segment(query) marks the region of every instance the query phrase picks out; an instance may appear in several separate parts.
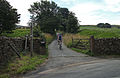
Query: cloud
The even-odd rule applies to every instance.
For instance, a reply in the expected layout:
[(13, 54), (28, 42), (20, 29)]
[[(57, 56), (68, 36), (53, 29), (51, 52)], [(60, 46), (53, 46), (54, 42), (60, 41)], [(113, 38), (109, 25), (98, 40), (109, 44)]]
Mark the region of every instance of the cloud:
[[(30, 13), (28, 12), (28, 8), (29, 9), (31, 4), (33, 4), (33, 2), (41, 1), (39, 0), (8, 0), (6, 1), (10, 2), (11, 6), (15, 7), (14, 8), (18, 9), (18, 13), (22, 15), (21, 16), (20, 21), (21, 19), (20, 24), (26, 26), (27, 26), (27, 24), (30, 19)], [(49, 1), (50, 1), (51, 0), (49, 0)]]
[(6, 1), (10, 2), (11, 6), (12, 6), (17, 9), (18, 9), (18, 13), (22, 15), (21, 16), (20, 21), (21, 19), (20, 24), (26, 26), (28, 21), (29, 21), (30, 17), (30, 15), (28, 11), (29, 7), (30, 9), (30, 4), (31, 4), (36, 1), (40, 1), (38, 0), (8, 0)]
[(119, 19), (120, 15), (119, 13), (120, 11), (120, 5), (119, 7), (120, 3), (120, 0), (105, 0), (102, 2), (101, 0), (101, 3), (97, 2), (97, 3), (95, 2), (77, 3), (77, 5), (75, 5), (71, 8), (69, 9), (72, 11), (76, 14), (76, 18), (77, 16), (79, 20), (82, 21), (81, 24), (97, 24), (101, 22), (105, 23), (108, 22), (106, 23), (116, 24), (120, 24), (119, 22), (120, 18)]
[(61, 0), (59, 1), (66, 2), (74, 2), (78, 0)]
[(120, 3), (120, 0), (104, 0), (106, 4), (111, 5), (115, 5), (119, 3)]
[(120, 0), (104, 0), (105, 4), (106, 4), (106, 8), (103, 10), (115, 12), (120, 12)]
[(73, 11), (76, 15), (76, 18), (77, 16), (79, 20), (82, 21), (81, 24), (96, 24), (94, 20), (95, 20), (100, 17), (98, 15), (94, 15), (94, 14), (96, 10), (100, 10), (102, 8), (100, 7), (102, 6), (91, 3), (83, 3), (85, 4), (80, 4), (76, 5), (69, 10)]
[[(106, 22), (110, 23), (109, 22), (113, 24), (120, 24), (119, 22), (120, 18), (119, 19), (120, 14), (118, 14), (120, 11), (120, 0), (98, 0), (100, 1), (96, 0), (50, 0), (48, 1), (53, 1), (57, 3), (59, 5), (61, 6), (59, 7), (65, 7), (69, 9), (69, 10), (74, 12), (80, 21), (82, 21), (81, 24), (96, 24), (100, 22)], [(30, 19), (30, 13), (28, 12), (28, 8), (29, 9), (31, 4), (33, 4), (33, 2), (39, 1), (41, 0), (7, 0), (14, 8), (18, 9), (18, 13), (21, 14), (21, 20), (20, 24), (23, 25), (27, 25), (27, 23)]]

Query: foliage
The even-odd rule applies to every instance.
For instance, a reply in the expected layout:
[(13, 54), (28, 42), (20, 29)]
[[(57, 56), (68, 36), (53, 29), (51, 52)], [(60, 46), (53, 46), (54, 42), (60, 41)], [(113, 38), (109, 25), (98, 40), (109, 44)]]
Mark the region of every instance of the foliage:
[(66, 29), (68, 22), (69, 10), (66, 8), (60, 8), (58, 14), (59, 19), (60, 17), (60, 25), (59, 30), (67, 32), (66, 31)]
[(56, 16), (57, 13), (59, 8), (56, 3), (52, 1), (53, 2), (47, 1), (40, 0), (42, 1), (40, 2), (35, 2), (32, 6), (31, 4), (31, 9), (30, 7), (29, 11), (33, 16), (32, 15), (32, 20), (36, 22), (40, 27), (43, 32), (48, 33), (54, 33), (54, 29), (56, 29), (59, 23), (59, 20)]
[(67, 30), (68, 33), (77, 33), (79, 28), (78, 22), (77, 18), (76, 18), (74, 13), (71, 12), (68, 17), (68, 21)]
[(0, 0), (0, 34), (5, 31), (9, 31), (9, 32), (14, 29), (15, 29), (16, 25), (15, 24), (19, 22), (20, 14), (17, 14), (17, 9), (13, 8), (6, 0)]
[(47, 33), (55, 34), (55, 30), (61, 30), (65, 32), (74, 33), (75, 33), (76, 30), (76, 33), (79, 28), (78, 25), (78, 21), (76, 17), (75, 18), (75, 14), (71, 12), (66, 8), (62, 8), (58, 7), (56, 3), (52, 1), (51, 2), (46, 0), (46, 1), (41, 0), (41, 2), (35, 2), (33, 5), (32, 4), (30, 9), (28, 9), (31, 14), (32, 14), (31, 18), (32, 22), (37, 24), (37, 26), (40, 26), (42, 32)]
[(100, 23), (96, 25), (98, 26), (96, 27), (105, 28), (111, 28), (111, 25), (108, 23), (103, 24), (105, 23)]
[(33, 36), (36, 37), (42, 37), (42, 30), (41, 32), (40, 26), (37, 26), (33, 27)]
[(23, 37), (29, 34), (30, 30), (31, 29), (18, 29), (11, 31), (14, 33), (8, 33), (4, 32), (0, 35), (2, 36), (13, 37)]
[(0, 74), (0, 78), (10, 78), (8, 74), (2, 74), (1, 76)]
[(53, 36), (51, 34), (45, 33), (45, 36), (47, 45), (52, 42), (53, 38)]

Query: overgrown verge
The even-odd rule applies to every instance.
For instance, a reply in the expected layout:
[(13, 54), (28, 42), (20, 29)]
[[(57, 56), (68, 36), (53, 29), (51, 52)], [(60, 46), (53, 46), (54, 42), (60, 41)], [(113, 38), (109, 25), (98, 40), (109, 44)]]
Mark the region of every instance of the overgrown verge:
[(47, 45), (51, 43), (52, 42), (54, 38), (51, 34), (45, 33), (45, 36)]
[(33, 57), (30, 57), (30, 55), (22, 55), (22, 58), (20, 59), (16, 59), (12, 61), (9, 62), (5, 67), (1, 68), (0, 75), (1, 73), (0, 78), (12, 78), (13, 76), (17, 76), (16, 77), (20, 74), (23, 74), (31, 70), (35, 70), (37, 66), (38, 66), (44, 62), (45, 62), (45, 61), (48, 56), (46, 55), (40, 55), (34, 54)]

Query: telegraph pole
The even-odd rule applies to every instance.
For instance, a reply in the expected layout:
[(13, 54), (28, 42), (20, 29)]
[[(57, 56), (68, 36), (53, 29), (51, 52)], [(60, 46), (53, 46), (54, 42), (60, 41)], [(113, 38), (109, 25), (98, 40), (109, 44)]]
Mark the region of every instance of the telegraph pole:
[(31, 32), (30, 35), (30, 53), (32, 54), (30, 54), (32, 58), (33, 54), (33, 22), (31, 22), (30, 31)]

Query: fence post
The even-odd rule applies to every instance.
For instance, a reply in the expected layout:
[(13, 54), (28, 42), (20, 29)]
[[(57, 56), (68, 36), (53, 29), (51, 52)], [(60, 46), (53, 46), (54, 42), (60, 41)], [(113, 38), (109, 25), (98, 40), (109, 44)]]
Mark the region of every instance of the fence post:
[(28, 43), (27, 39), (28, 39), (26, 34), (25, 39), (25, 53), (27, 50), (27, 43)]
[(91, 52), (95, 53), (94, 52), (94, 36), (91, 36), (90, 39), (90, 48)]
[(73, 45), (73, 36), (72, 38), (72, 47)]

